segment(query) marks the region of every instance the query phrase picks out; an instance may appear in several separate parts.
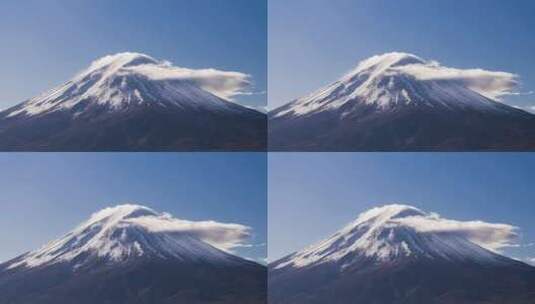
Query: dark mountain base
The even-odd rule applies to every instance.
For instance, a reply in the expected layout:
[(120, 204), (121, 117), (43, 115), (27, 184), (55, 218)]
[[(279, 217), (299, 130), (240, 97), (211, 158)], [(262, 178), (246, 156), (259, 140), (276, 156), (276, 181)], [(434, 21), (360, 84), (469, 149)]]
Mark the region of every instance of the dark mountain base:
[(232, 304), (238, 303), (249, 304), (257, 304), (266, 303), (266, 268), (253, 263), (236, 266), (215, 266), (196, 264), (185, 265), (180, 263), (172, 263), (149, 261), (143, 261), (120, 266), (108, 267), (99, 267), (71, 273), (72, 265), (60, 265), (10, 274), (6, 271), (0, 278), (0, 304), (103, 304), (201, 304), (205, 303)]
[(335, 112), (318, 114), (311, 118), (295, 118), (287, 117), (270, 119), (268, 144), (271, 151), (535, 151), (535, 116), (531, 115), (501, 116), (483, 112), (461, 112), (431, 113), (417, 110), (405, 111), (395, 111), (377, 114), (370, 110), (362, 109), (350, 117), (340, 118), (340, 114)]
[(535, 271), (530, 267), (523, 265), (512, 267), (496, 267), (470, 264), (462, 265), (409, 262), (410, 263), (385, 265), (370, 267), (363, 265), (340, 272), (336, 271), (337, 267), (333, 265), (319, 266), (314, 268), (285, 271), (270, 270), (269, 279), (269, 304), (318, 304), (322, 303), (343, 304), (393, 304), (535, 304)]
[(131, 109), (123, 112), (110, 114), (93, 112), (73, 118), (71, 113), (60, 112), (49, 114), (41, 119), (36, 117), (11, 119), (7, 118), (0, 119), (0, 151), (266, 151), (267, 128), (266, 115), (252, 111), (244, 115), (219, 114), (214, 112), (172, 111), (164, 109), (147, 107)]

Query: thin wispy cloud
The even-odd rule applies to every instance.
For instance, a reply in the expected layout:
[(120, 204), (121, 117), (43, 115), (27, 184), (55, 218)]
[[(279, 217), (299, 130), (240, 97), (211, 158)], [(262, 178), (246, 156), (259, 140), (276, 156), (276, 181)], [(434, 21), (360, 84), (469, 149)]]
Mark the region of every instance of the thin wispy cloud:
[(507, 95), (518, 96), (524, 96), (533, 95), (535, 92), (533, 91), (530, 91), (526, 92), (511, 92)]
[[(529, 112), (534, 113), (535, 113), (535, 105), (528, 105), (530, 104), (522, 106), (518, 105), (511, 105), (515, 108)], [(535, 104), (534, 102), (533, 104)]]
[(263, 95), (267, 94), (267, 91), (259, 91), (257, 92), (241, 92), (237, 93), (237, 95), (252, 96), (259, 95)]

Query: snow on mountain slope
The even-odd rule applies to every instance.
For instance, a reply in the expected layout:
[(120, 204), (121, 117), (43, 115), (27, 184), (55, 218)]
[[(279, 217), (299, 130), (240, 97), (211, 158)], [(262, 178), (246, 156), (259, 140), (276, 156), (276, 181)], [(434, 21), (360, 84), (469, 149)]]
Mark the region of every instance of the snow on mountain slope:
[(293, 101), (286, 105), (272, 111), (272, 118), (287, 117), (298, 117), (333, 111), (341, 110), (341, 118), (351, 114), (355, 107), (361, 105), (371, 106), (378, 111), (385, 111), (408, 106), (421, 106), (443, 111), (468, 108), (486, 111), (508, 112), (512, 109), (496, 100), (499, 96), (508, 92), (517, 84), (516, 75), (510, 73), (487, 71), (479, 69), (463, 70), (444, 67), (434, 61), (428, 61), (411, 54), (395, 52), (371, 57), (359, 63), (357, 67), (337, 81), (307, 96)]
[(8, 117), (40, 115), (62, 110), (71, 111), (76, 116), (93, 106), (102, 106), (108, 111), (115, 111), (125, 109), (132, 105), (158, 105), (162, 107), (172, 107), (201, 109), (210, 109), (218, 111), (236, 111), (240, 108), (244, 108), (228, 100), (233, 95), (244, 89), (250, 84), (248, 75), (237, 72), (216, 71), (212, 69), (194, 70), (172, 66), (168, 61), (159, 61), (145, 54), (127, 52), (103, 57), (95, 61), (85, 70), (79, 73), (75, 77), (63, 84), (6, 111)]
[[(7, 263), (7, 269), (15, 269), (20, 267), (31, 268), (60, 263), (73, 263), (75, 268), (83, 267), (96, 259), (100, 262), (109, 263), (118, 263), (125, 262), (138, 258), (161, 259), (173, 259), (183, 261), (201, 261), (210, 263), (227, 264), (237, 263), (240, 259), (224, 251), (247, 237), (249, 233), (249, 228), (241, 225), (220, 223), (210, 221), (202, 222), (193, 222), (174, 218), (167, 214), (160, 214), (149, 208), (137, 205), (120, 205), (115, 207), (102, 210), (94, 214), (86, 221), (64, 236), (51, 242), (37, 250), (23, 255)], [(216, 228), (216, 236), (212, 237), (209, 232)], [(213, 246), (220, 246), (220, 250)]]
[(479, 263), (486, 263), (499, 264), (506, 263), (508, 259), (497, 254), (494, 250), (506, 246), (516, 238), (516, 227), (504, 224), (491, 224), (478, 221), (460, 222), (441, 218), (436, 214), (424, 212), (411, 206), (394, 204), (371, 209), (359, 215), (357, 219), (330, 237), (299, 252), (292, 254), (273, 263), (270, 267), (275, 270), (288, 267), (297, 268), (302, 268), (327, 263), (335, 263), (343, 269), (363, 260), (371, 260), (377, 263), (387, 263), (405, 259), (424, 259), (448, 261), (471, 261)]

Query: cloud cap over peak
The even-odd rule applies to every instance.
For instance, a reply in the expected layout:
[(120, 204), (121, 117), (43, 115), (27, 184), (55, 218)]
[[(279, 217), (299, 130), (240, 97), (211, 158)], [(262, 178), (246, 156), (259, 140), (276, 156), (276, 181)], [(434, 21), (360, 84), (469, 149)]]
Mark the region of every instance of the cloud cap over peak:
[(249, 89), (253, 86), (251, 75), (245, 73), (234, 71), (227, 71), (211, 68), (195, 69), (177, 66), (166, 60), (158, 60), (148, 55), (134, 52), (125, 52), (104, 56), (92, 62), (90, 67), (79, 75), (80, 78), (99, 69), (106, 69), (111, 73), (132, 73), (139, 74), (154, 80), (177, 80), (189, 82), (217, 96), (232, 101), (234, 96), (251, 93)]
[(437, 61), (430, 60), (426, 60), (421, 62), (408, 62), (408, 64), (394, 66), (390, 67), (390, 70), (410, 75), (420, 80), (441, 81), (453, 82), (466, 87), (483, 95), (493, 99), (498, 100), (505, 95), (515, 94), (514, 90), (519, 84), (519, 76), (513, 73), (500, 71), (492, 71), (479, 68), (464, 69), (448, 67), (444, 66)]
[(137, 225), (146, 229), (151, 232), (184, 235), (190, 236), (205, 242), (217, 248), (230, 252), (235, 248), (241, 247), (248, 244), (249, 239), (252, 237), (252, 229), (251, 227), (235, 223), (225, 223), (212, 220), (196, 221), (182, 219), (176, 218), (167, 213), (161, 213), (157, 214), (150, 214), (124, 219), (124, 221)]
[(99, 222), (104, 221), (107, 225), (112, 227), (119, 224), (123, 224), (134, 225), (142, 228), (152, 233), (162, 233), (189, 236), (207, 243), (217, 248), (231, 252), (232, 249), (249, 245), (248, 242), (252, 236), (252, 228), (248, 226), (235, 223), (225, 223), (212, 220), (195, 221), (177, 218), (168, 213), (160, 213), (142, 205), (134, 204), (123, 204), (103, 209), (93, 214), (88, 221), (81, 226), (82, 229)]
[(479, 220), (462, 221), (444, 218), (436, 213), (426, 213), (421, 215), (416, 215), (391, 219), (392, 222), (404, 225), (422, 233), (430, 233), (439, 234), (466, 239), (480, 246), (493, 251), (500, 251), (500, 249), (517, 245), (519, 240), (519, 228), (510, 224), (500, 223), (491, 223)]

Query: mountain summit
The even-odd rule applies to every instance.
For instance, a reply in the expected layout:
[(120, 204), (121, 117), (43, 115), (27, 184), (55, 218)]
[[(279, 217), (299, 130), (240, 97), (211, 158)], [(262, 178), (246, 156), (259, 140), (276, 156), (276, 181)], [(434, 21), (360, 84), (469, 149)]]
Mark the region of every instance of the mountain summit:
[(50, 243), (36, 251), (24, 255), (10, 262), (8, 269), (41, 267), (61, 263), (74, 263), (76, 269), (92, 266), (95, 262), (107, 264), (124, 263), (141, 258), (146, 259), (176, 259), (191, 262), (206, 262), (218, 264), (231, 264), (240, 260), (237, 258), (187, 234), (182, 234), (172, 231), (163, 231), (155, 234), (152, 230), (160, 225), (165, 225), (170, 222), (158, 218), (159, 214), (151, 209), (138, 205), (121, 205), (111, 208), (107, 208), (92, 215), (91, 218), (61, 238)]
[(444, 67), (433, 61), (427, 61), (415, 55), (395, 52), (371, 57), (359, 63), (357, 67), (335, 82), (305, 97), (297, 99), (269, 113), (269, 137), (271, 150), (330, 150), (334, 151), (401, 150), (475, 150), (530, 149), (535, 147), (535, 134), (532, 130), (535, 125), (535, 115), (506, 105), (496, 100), (497, 96), (504, 93), (516, 84), (516, 76), (508, 73), (485, 71), (480, 69), (462, 70)]
[(352, 223), (348, 225), (328, 239), (297, 254), (272, 265), (276, 269), (288, 266), (297, 267), (304, 267), (327, 263), (338, 262), (342, 263), (344, 268), (350, 267), (354, 264), (358, 265), (363, 259), (378, 262), (394, 262), (406, 259), (415, 259), (419, 258), (432, 260), (465, 261), (500, 263), (504, 261), (502, 257), (473, 243), (465, 238), (444, 233), (422, 233), (407, 224), (407, 220), (425, 218), (428, 214), (412, 206), (394, 204), (372, 209), (362, 214)]
[(157, 60), (145, 54), (133, 53), (121, 53), (101, 58), (93, 62), (90, 66), (62, 85), (0, 113), (0, 150), (51, 150), (55, 151), (108, 150), (250, 150), (263, 149), (265, 138), (265, 115), (220, 97), (207, 85), (203, 85), (201, 79), (217, 72), (218, 79), (207, 79), (216, 86), (224, 86), (225, 77), (230, 74), (237, 78), (232, 81), (246, 82), (241, 73), (210, 70), (193, 70), (172, 66), (169, 62)]
[[(81, 115), (92, 107), (101, 107), (101, 111), (123, 111), (133, 106), (146, 105), (158, 105), (164, 107), (203, 108), (208, 110), (217, 109), (232, 111), (237, 111), (237, 105), (216, 96), (202, 89), (189, 80), (164, 79), (170, 69), (159, 65), (159, 61), (145, 54), (127, 52), (106, 56), (95, 61), (85, 70), (63, 85), (28, 101), (17, 108), (10, 110), (6, 117), (27, 116), (36, 116), (58, 111), (72, 111), (75, 116)], [(160, 82), (154, 81), (163, 79), (166, 81)]]
[[(298, 252), (289, 255), (269, 265), (269, 303), (408, 303), (530, 303), (535, 290), (535, 268), (528, 265), (506, 257), (484, 247), (465, 230), (483, 223), (471, 222), (464, 228), (462, 222), (441, 219), (435, 214), (425, 212), (412, 206), (394, 204), (372, 209), (359, 215), (357, 219), (330, 237)], [(486, 240), (494, 235), (491, 230), (506, 227), (502, 224), (489, 224), (476, 235)]]
[(182, 222), (167, 215), (158, 213), (147, 207), (136, 205), (121, 205), (113, 208), (107, 208), (94, 214), (86, 221), (62, 237), (51, 242), (39, 249), (22, 255), (0, 265), (0, 302), (13, 304), (24, 303), (180, 303), (265, 303), (266, 292), (265, 288), (266, 272), (265, 267), (218, 249), (184, 227), (192, 227), (193, 222)]

